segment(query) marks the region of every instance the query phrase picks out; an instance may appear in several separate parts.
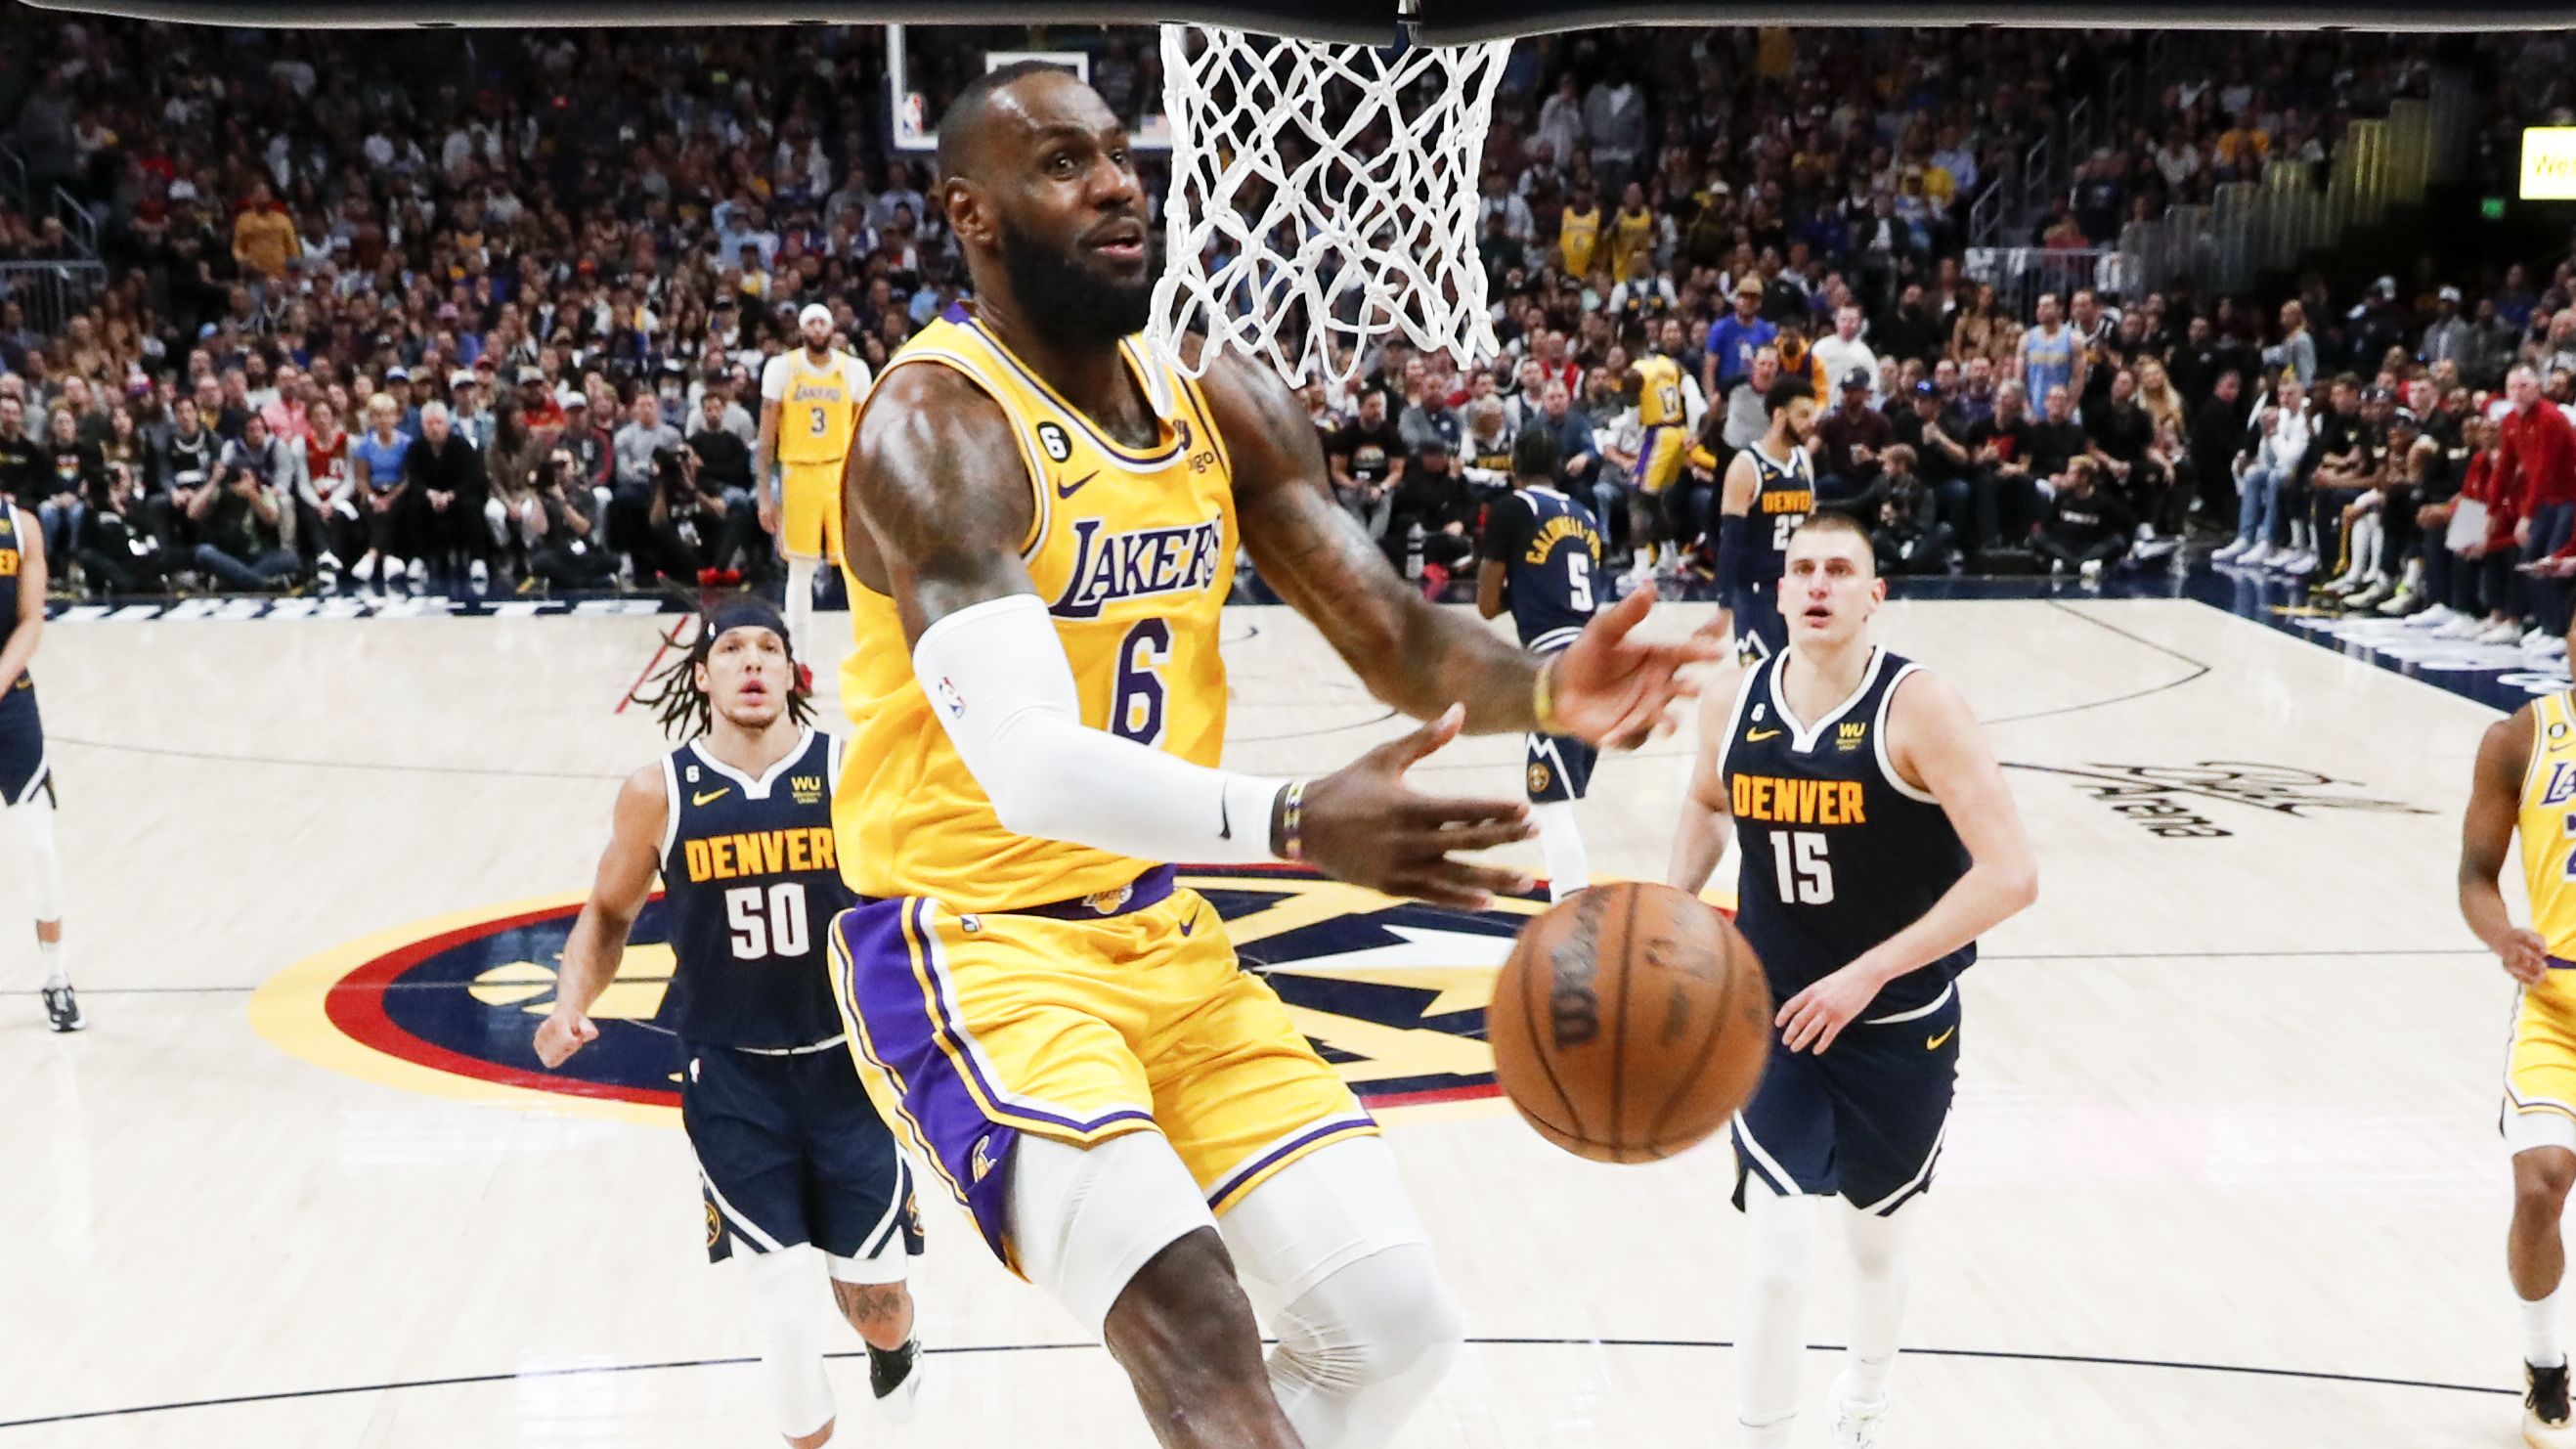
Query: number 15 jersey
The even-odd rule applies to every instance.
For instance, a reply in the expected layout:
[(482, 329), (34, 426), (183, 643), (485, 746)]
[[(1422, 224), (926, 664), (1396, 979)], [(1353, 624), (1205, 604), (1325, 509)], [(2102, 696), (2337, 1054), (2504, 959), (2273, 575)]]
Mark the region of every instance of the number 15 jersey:
[[(994, 400), (1009, 419), (1031, 490), (1033, 520), (1021, 552), (1072, 668), (1084, 723), (1211, 768), (1222, 754), (1228, 694), (1219, 646), (1220, 614), (1234, 579), (1237, 537), (1229, 454), (1197, 386), (1135, 337), (1120, 344), (1121, 359), (1157, 418), (1157, 435), (1148, 447), (1132, 449), (1105, 435), (958, 305), (888, 360), (885, 375), (918, 365), (948, 367)], [(932, 898), (958, 913), (1013, 910), (1117, 891), (1156, 864), (1077, 844), (1007, 831), (933, 712), (965, 709), (961, 696), (918, 683), (895, 602), (849, 575), (854, 648), (843, 666), (842, 697), (855, 729), (849, 745), (855, 761), (835, 799), (844, 877), (862, 896)], [(891, 406), (882, 378), (866, 407)], [(1232, 829), (1267, 831), (1267, 819), (1231, 822)]]
[[(1923, 916), (1967, 871), (1971, 859), (1937, 800), (1898, 776), (1885, 744), (1889, 707), (1899, 683), (1919, 666), (1875, 648), (1853, 695), (1812, 723), (1796, 719), (1786, 702), (1781, 672), (1801, 664), (1792, 648), (1752, 666), (1739, 692), (1717, 766), (1738, 834), (1741, 857), (1737, 926), (1762, 962), (1776, 1000), (1783, 1000), (1850, 962)], [(1973, 943), (1951, 956), (1891, 981), (1867, 1012), (1873, 1019), (1931, 1005), (1976, 955)]]

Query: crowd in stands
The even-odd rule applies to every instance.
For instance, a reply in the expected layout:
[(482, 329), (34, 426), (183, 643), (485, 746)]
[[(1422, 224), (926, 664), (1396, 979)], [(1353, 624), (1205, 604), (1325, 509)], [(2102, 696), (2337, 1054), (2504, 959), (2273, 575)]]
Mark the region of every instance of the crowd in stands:
[[(871, 369), (961, 294), (961, 271), (918, 166), (885, 148), (884, 36), (866, 27), (476, 32), (428, 37), (200, 30), (10, 9), (25, 44), (0, 57), (0, 125), (40, 195), (60, 184), (97, 214), (109, 286), (56, 330), (33, 329), (20, 300), (0, 298), (0, 488), (41, 517), (63, 579), (108, 592), (333, 584), (581, 588), (763, 574), (774, 562), (753, 495), (757, 373), (816, 303)], [(1717, 478), (1766, 421), (1761, 399), (1783, 377), (1813, 390), (1821, 497), (1877, 527), (1893, 566), (2101, 569), (2170, 552), (2192, 523), (2238, 519), (2240, 474), (2297, 473), (2246, 511), (2252, 530), (2306, 515), (2305, 551), (2345, 483), (2316, 484), (2258, 430), (2290, 393), (2351, 368), (2373, 389), (2498, 387), (2516, 361), (2576, 355), (2563, 271), (2542, 291), (2510, 274), (2465, 304), (2429, 270), (2338, 309), (2316, 281), (2280, 312), (2191, 295), (2043, 298), (2027, 317), (1963, 270), (1968, 204), (2138, 47), (2120, 32), (1763, 30), (1585, 32), (1516, 46), (1487, 146), (1480, 249), (1505, 353), (1488, 366), (1387, 348), (1361, 390), (1309, 392), (1337, 492), (1392, 556), (1436, 585), (1468, 555), (1477, 508), (1528, 427), (1553, 432), (1568, 488), (1594, 502), (1623, 554), (1639, 431), (1627, 364), (1652, 349), (1681, 363), (1695, 444), (1683, 483), (1657, 504), (1688, 549), (1665, 566), (1704, 565)], [(2015, 242), (2082, 246), (2283, 155), (2321, 155), (2344, 123), (2423, 83), (2422, 58), (2393, 37), (2301, 36), (2168, 86), (2107, 126), (2056, 209)], [(61, 220), (0, 213), (0, 262), (74, 254)], [(1152, 46), (1109, 44), (1094, 75), (1140, 109), (1152, 101)]]

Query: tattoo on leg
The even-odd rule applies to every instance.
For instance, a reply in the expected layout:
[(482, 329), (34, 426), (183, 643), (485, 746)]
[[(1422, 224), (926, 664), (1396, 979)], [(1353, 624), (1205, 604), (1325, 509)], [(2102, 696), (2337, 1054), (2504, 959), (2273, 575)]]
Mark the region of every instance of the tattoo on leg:
[(830, 1286), (843, 1317), (875, 1347), (890, 1350), (899, 1346), (911, 1333), (913, 1314), (907, 1287), (903, 1284), (854, 1284), (833, 1280)]

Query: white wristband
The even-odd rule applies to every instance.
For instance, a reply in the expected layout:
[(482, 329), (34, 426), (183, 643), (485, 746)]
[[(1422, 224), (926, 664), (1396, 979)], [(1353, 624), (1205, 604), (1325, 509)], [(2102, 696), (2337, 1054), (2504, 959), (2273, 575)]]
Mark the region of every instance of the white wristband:
[(954, 747), (1008, 829), (1034, 837), (1063, 840), (1146, 860), (1239, 865), (1271, 861), (1272, 805), (1286, 781), (1213, 770), (1083, 723), (1076, 681), (1051, 618), (1036, 595), (1019, 594), (974, 605), (942, 618), (926, 629), (912, 651), (915, 674)]

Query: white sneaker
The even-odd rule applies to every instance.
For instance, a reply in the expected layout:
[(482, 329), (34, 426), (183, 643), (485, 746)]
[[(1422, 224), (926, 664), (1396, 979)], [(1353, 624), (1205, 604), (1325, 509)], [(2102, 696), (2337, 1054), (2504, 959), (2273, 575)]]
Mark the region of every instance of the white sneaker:
[(2483, 628), (2472, 637), (2472, 642), (2485, 645), (2517, 646), (2524, 632), (2517, 621), (2507, 620)]
[[(869, 1362), (871, 1389), (879, 1412), (892, 1422), (909, 1422), (916, 1415), (926, 1355), (922, 1354), (917, 1333), (915, 1338), (897, 1350), (882, 1353), (870, 1346), (865, 1351)], [(888, 1377), (899, 1372), (900, 1378)]]
[(2393, 583), (2383, 576), (2346, 597), (2344, 601), (2346, 608), (2355, 612), (2377, 610), (2397, 597)]
[(2425, 611), (2418, 607), (2420, 595), (2415, 589), (2402, 588), (2395, 591), (2386, 599), (2376, 605), (2377, 611), (2385, 617), (2408, 618), (2414, 617)]
[(2233, 562), (2242, 557), (2259, 552), (2251, 539), (2238, 538), (2216, 550), (2210, 556), (2211, 563), (2220, 564)]
[(2407, 619), (2406, 628), (2437, 632), (2457, 621), (2460, 616), (2446, 605), (2437, 604)]
[(2475, 616), (2463, 614), (2433, 631), (2433, 637), (2438, 639), (2464, 641), (2473, 640), (2486, 631), (2487, 626), (2484, 621)]
[(372, 583), (376, 581), (380, 563), (379, 554), (369, 549), (349, 572), (352, 579), (360, 583)]
[(425, 557), (415, 557), (409, 563), (407, 577), (411, 586), (416, 589), (425, 588), (428, 580), (428, 568)]
[(469, 574), (470, 583), (473, 589), (478, 592), (485, 590), (489, 583), (489, 570), (485, 560), (476, 558), (470, 561)]
[(1872, 1449), (1880, 1443), (1883, 1428), (1892, 1403), (1892, 1396), (1883, 1396), (1873, 1401), (1854, 1398), (1847, 1373), (1837, 1377), (1829, 1396), (1835, 1449)]
[(2530, 650), (2540, 646), (2550, 637), (2548, 631), (2536, 626), (2521, 635), (2518, 641), (2519, 648)]
[(2104, 562), (2097, 559), (2083, 562), (2079, 570), (2082, 582), (2088, 585), (2098, 585), (2104, 571)]
[(2317, 555), (2310, 551), (2302, 550), (2281, 567), (2282, 571), (2293, 576), (2306, 576), (2314, 573), (2320, 563)]
[(2542, 660), (2561, 660), (2568, 657), (2568, 648), (2564, 639), (2552, 637), (2535, 646), (2526, 646), (2523, 651), (2527, 657)]

